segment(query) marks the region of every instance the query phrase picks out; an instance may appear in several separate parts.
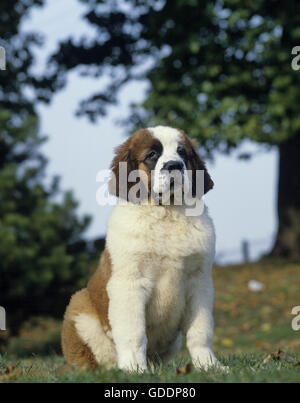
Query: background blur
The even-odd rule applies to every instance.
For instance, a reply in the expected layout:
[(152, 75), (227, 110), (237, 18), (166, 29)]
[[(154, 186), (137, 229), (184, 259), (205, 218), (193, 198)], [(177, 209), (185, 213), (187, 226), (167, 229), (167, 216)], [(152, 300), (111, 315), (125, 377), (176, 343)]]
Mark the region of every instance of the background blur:
[[(236, 342), (242, 352), (244, 347), (269, 348), (273, 342), (284, 340), (290, 346), (298, 347), (289, 324), (291, 307), (300, 303), (295, 297), (299, 295), (300, 231), (300, 167), (298, 160), (300, 149), (300, 121), (298, 115), (300, 96), (300, 71), (292, 68), (292, 49), (300, 43), (300, 5), (295, 1), (232, 0), (216, 1), (180, 0), (63, 0), (13, 0), (0, 4), (0, 45), (6, 49), (6, 70), (0, 70), (0, 304), (7, 309), (8, 331), (0, 333), (0, 340), (8, 351), (21, 353), (28, 342), (27, 353), (35, 349), (40, 352), (57, 343), (61, 317), (71, 293), (83, 286), (95, 267), (104, 244), (106, 222), (112, 208), (98, 206), (96, 202), (96, 172), (109, 167), (115, 147), (137, 128), (157, 124), (165, 124), (182, 128), (200, 143), (199, 153), (205, 158), (216, 188), (205, 197), (216, 226), (217, 236), (216, 263), (220, 266), (230, 265), (216, 278), (217, 298), (216, 306), (220, 314), (216, 344), (229, 351)], [(258, 294), (253, 294), (247, 283), (254, 279), (264, 284)], [(218, 336), (224, 319), (231, 322), (226, 335)], [(50, 338), (37, 347), (33, 340), (41, 340), (50, 328)], [(254, 310), (242, 312), (240, 306), (246, 299)], [(226, 291), (224, 281), (233, 284)], [(277, 335), (272, 342), (268, 338), (271, 333)], [(277, 334), (272, 327), (277, 320)], [(12, 342), (7, 348), (9, 334)]]
[[(86, 118), (74, 119), (74, 113), (78, 108), (79, 101), (104, 88), (108, 73), (104, 73), (102, 77), (80, 77), (80, 68), (75, 68), (69, 75), (66, 87), (54, 96), (50, 105), (39, 107), (41, 122), (41, 132), (47, 134), (49, 139), (44, 148), (44, 152), (49, 158), (48, 175), (59, 174), (62, 179), (62, 189), (74, 189), (77, 198), (80, 202), (79, 212), (93, 216), (93, 220), (86, 234), (89, 239), (105, 234), (106, 222), (110, 209), (97, 206), (95, 199), (95, 193), (97, 189), (95, 178), (98, 171), (109, 167), (113, 154), (113, 149), (123, 141), (129, 130), (117, 124), (119, 119), (128, 117), (130, 103), (143, 101), (147, 87), (147, 80), (133, 81), (126, 84), (118, 96), (118, 105), (109, 106), (107, 116), (100, 116), (95, 124)], [(216, 185), (213, 193), (207, 195), (207, 203), (214, 218), (218, 234), (217, 253), (218, 260), (221, 264), (239, 262), (243, 260), (241, 244), (244, 239), (248, 240), (250, 244), (251, 259), (255, 259), (270, 249), (276, 232), (276, 195), (278, 158), (276, 149), (266, 148), (246, 140), (237, 151), (228, 157), (218, 152), (214, 153), (214, 161), (208, 164)], [(68, 0), (63, 2), (48, 1), (42, 9), (33, 9), (23, 26), (24, 31), (36, 31), (44, 36), (44, 46), (35, 51), (37, 60), (34, 69), (38, 72), (45, 71), (50, 54), (58, 51), (59, 42), (70, 37), (78, 40), (83, 36), (94, 38), (94, 29), (82, 18), (88, 9), (85, 3)], [(249, 150), (255, 155), (253, 159), (245, 161), (237, 157)], [(232, 188), (233, 174), (235, 185), (240, 193), (238, 197)], [(252, 220), (255, 213), (256, 219)], [(235, 225), (231, 226), (234, 219)]]

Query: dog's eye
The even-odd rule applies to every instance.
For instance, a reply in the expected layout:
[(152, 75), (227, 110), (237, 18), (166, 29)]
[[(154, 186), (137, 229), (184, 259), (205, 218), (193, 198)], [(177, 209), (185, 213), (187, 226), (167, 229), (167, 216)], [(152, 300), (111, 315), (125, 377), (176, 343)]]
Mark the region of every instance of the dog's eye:
[(157, 151), (153, 150), (151, 150), (147, 155), (146, 159), (147, 158), (148, 159), (152, 159), (152, 160), (156, 158), (157, 158), (158, 154)]
[(186, 151), (184, 147), (182, 146), (178, 146), (177, 151), (178, 154), (182, 156), (186, 156)]

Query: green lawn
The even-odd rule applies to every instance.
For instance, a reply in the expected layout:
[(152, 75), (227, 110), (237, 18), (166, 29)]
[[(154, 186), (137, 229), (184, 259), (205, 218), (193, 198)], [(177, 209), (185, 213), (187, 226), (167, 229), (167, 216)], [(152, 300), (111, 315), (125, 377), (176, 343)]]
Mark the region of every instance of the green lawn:
[[(291, 311), (293, 306), (300, 306), (300, 265), (286, 264), (259, 263), (214, 269), (214, 277), (216, 292), (215, 315), (216, 335), (213, 347), (219, 359), (230, 368), (228, 374), (214, 370), (207, 372), (193, 370), (186, 374), (177, 374), (176, 369), (190, 362), (187, 352), (184, 348), (179, 356), (168, 367), (158, 367), (152, 372), (150, 371), (141, 375), (127, 374), (117, 370), (107, 370), (100, 368), (94, 372), (80, 372), (66, 365), (60, 354), (59, 340), (60, 323), (51, 319), (33, 319), (25, 324), (19, 338), (10, 340), (9, 345), (0, 357), (0, 382), (181, 382), (300, 382), (300, 346), (300, 332), (293, 331), (291, 327), (292, 316)], [(264, 359), (271, 353), (280, 349), (286, 352), (294, 361), (272, 360), (263, 364)], [(265, 283), (264, 291), (256, 293), (249, 291), (247, 285), (251, 278)]]
[[(220, 356), (221, 361), (231, 368), (228, 373), (223, 373), (213, 370), (208, 372), (198, 371), (193, 371), (188, 374), (183, 374), (177, 375), (176, 371), (176, 367), (181, 364), (179, 360), (164, 368), (157, 368), (152, 374), (150, 371), (141, 375), (130, 375), (118, 370), (112, 370), (108, 371), (101, 368), (93, 372), (82, 372), (66, 367), (64, 361), (60, 356), (36, 357), (18, 360), (11, 358), (3, 358), (1, 362), (0, 370), (3, 375), (0, 378), (2, 382), (89, 382), (145, 382), (149, 383), (168, 382), (257, 382), (300, 382), (300, 367), (295, 367), (292, 363), (272, 361), (267, 364), (263, 364), (264, 354), (241, 354), (237, 356)], [(6, 367), (11, 371), (7, 374), (4, 374)], [(188, 356), (185, 356), (182, 361), (188, 361)], [(14, 368), (10, 368), (9, 365), (14, 365)]]

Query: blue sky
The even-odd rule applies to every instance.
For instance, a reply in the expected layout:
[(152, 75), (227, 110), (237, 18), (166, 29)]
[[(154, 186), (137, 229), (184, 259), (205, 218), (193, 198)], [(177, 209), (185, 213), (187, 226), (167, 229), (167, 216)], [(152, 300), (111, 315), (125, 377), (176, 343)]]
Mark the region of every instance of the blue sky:
[[(119, 105), (110, 108), (108, 116), (99, 120), (96, 124), (92, 124), (85, 118), (76, 118), (74, 113), (78, 106), (78, 102), (103, 86), (103, 80), (83, 78), (75, 71), (69, 75), (67, 88), (55, 95), (50, 106), (41, 105), (39, 109), (41, 120), (41, 132), (50, 138), (42, 150), (49, 159), (48, 175), (57, 174), (61, 176), (61, 185), (63, 189), (73, 189), (76, 197), (80, 203), (79, 212), (92, 215), (93, 221), (87, 233), (88, 237), (97, 237), (105, 234), (106, 222), (111, 208), (98, 206), (96, 202), (96, 191), (99, 186), (96, 182), (97, 172), (101, 169), (107, 169), (113, 156), (113, 149), (125, 139), (125, 129), (116, 125), (115, 120), (127, 116), (129, 103), (142, 100), (146, 84), (129, 83), (121, 92)], [(276, 228), (276, 191), (278, 155), (276, 150), (268, 150), (246, 141), (238, 151), (253, 150), (256, 155), (249, 161), (237, 160), (237, 152), (229, 156), (216, 155), (214, 163), (208, 163), (208, 168), (216, 187), (206, 196), (206, 203), (215, 222), (217, 234), (217, 255), (220, 262), (237, 262), (241, 259), (240, 250), (241, 241), (245, 239), (250, 241), (250, 254), (253, 259), (270, 247)], [(59, 41), (70, 36), (78, 38), (82, 35), (93, 35), (94, 31), (80, 18), (86, 8), (76, 0), (48, 0), (44, 8), (34, 10), (24, 24), (23, 29), (27, 31), (34, 30), (43, 34), (45, 42), (42, 48), (37, 51), (37, 63), (35, 67), (37, 71), (43, 71), (46, 56), (56, 49)]]

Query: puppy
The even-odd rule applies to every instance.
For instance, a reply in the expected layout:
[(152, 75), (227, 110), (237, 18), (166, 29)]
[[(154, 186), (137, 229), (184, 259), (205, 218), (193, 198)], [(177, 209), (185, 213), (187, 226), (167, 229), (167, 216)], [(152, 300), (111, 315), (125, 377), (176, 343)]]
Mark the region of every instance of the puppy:
[[(106, 245), (97, 270), (85, 288), (74, 295), (66, 311), (63, 325), (62, 340), (63, 353), (66, 361), (79, 367), (94, 368), (99, 364), (128, 371), (145, 371), (149, 363), (158, 361), (166, 363), (176, 356), (182, 345), (182, 337), (185, 336), (188, 349), (195, 367), (207, 369), (211, 366), (220, 366), (212, 350), (213, 326), (212, 312), (214, 295), (212, 276), (212, 267), (215, 251), (215, 233), (213, 224), (204, 205), (199, 215), (187, 214), (190, 201), (196, 202), (214, 186), (204, 164), (197, 154), (191, 141), (184, 132), (172, 128), (159, 126), (138, 131), (116, 150), (116, 154), (111, 166), (112, 174), (108, 190), (122, 201), (115, 206), (108, 222)], [(139, 188), (134, 197), (130, 193), (138, 182), (127, 179), (134, 170), (140, 173)], [(180, 205), (176, 205), (174, 195), (178, 190), (181, 195), (190, 194)], [(176, 179), (167, 181), (167, 175), (177, 172), (182, 179), (182, 183)], [(125, 181), (121, 179), (120, 166), (125, 165)], [(197, 196), (197, 181), (202, 182), (202, 192)], [(165, 205), (162, 201), (167, 193), (171, 202)]]

